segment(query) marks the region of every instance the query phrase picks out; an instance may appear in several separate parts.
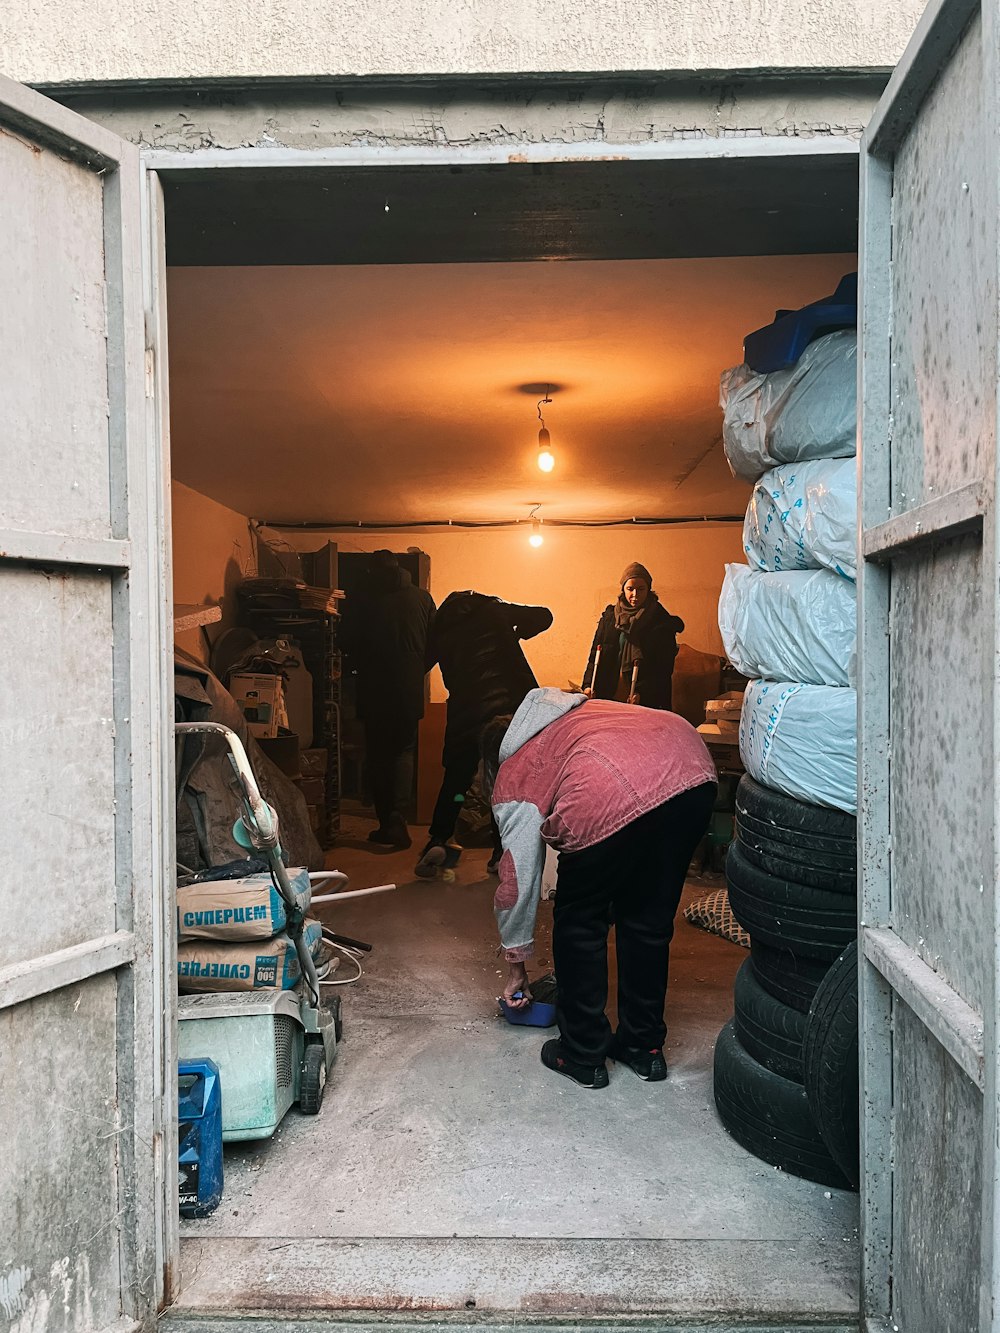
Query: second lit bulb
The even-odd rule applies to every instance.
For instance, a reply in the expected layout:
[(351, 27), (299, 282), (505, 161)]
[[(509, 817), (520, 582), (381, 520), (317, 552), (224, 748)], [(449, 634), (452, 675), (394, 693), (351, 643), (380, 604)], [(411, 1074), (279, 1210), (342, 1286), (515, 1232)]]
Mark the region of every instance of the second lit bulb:
[(539, 431), (538, 440), (538, 450), (537, 461), (540, 470), (548, 474), (554, 469), (555, 458), (551, 448), (551, 440), (549, 431), (544, 427)]

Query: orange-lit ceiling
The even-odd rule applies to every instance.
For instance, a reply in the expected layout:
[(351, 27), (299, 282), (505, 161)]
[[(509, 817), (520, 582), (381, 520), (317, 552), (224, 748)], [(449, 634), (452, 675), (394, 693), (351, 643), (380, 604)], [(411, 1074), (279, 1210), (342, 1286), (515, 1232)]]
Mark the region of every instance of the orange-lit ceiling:
[[(244, 514), (280, 521), (399, 522), (517, 519), (539, 502), (543, 518), (591, 519), (740, 513), (748, 490), (730, 477), (720, 444), (719, 373), (741, 359), (742, 336), (770, 319), (776, 307), (793, 307), (824, 295), (854, 266), (854, 256), (838, 254), (729, 258), (473, 264), (172, 268), (169, 273), (172, 462), (177, 479)], [(547, 477), (537, 470), (535, 399), (518, 388), (531, 381), (561, 384), (545, 414), (558, 462)]]

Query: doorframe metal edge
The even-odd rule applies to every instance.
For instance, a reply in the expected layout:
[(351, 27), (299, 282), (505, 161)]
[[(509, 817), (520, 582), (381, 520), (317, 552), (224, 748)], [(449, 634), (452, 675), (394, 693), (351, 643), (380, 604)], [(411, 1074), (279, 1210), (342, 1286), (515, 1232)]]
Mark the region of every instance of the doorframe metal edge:
[(866, 136), (870, 151), (881, 157), (894, 153), (912, 125), (919, 107), (933, 86), (947, 59), (980, 6), (980, 0), (930, 0), (892, 75), (867, 127)]
[[(874, 156), (866, 135), (861, 143), (859, 265), (859, 321), (858, 400), (860, 410), (858, 452), (858, 548), (863, 551), (865, 531), (884, 521), (890, 512), (889, 461), (890, 420), (891, 238), (892, 164)], [(888, 924), (890, 913), (889, 639), (887, 633), (891, 570), (862, 560), (858, 572), (858, 799), (859, 934), (863, 942), (867, 927)], [(893, 1233), (892, 989), (867, 959), (863, 946), (859, 953), (860, 1098), (862, 1182), (861, 1194), (862, 1314), (872, 1320), (887, 1317), (891, 1310), (892, 1237)]]
[(509, 165), (632, 161), (656, 161), (752, 159), (771, 157), (858, 156), (859, 140), (850, 136), (818, 136), (809, 138), (774, 135), (746, 139), (718, 138), (664, 140), (651, 143), (617, 143), (601, 140), (567, 144), (542, 143), (513, 146), (443, 144), (439, 145), (395, 145), (363, 144), (315, 149), (297, 149), (275, 146), (232, 149), (208, 148), (187, 151), (143, 148), (143, 160), (151, 171), (162, 172), (230, 168), (282, 169), (454, 165)]

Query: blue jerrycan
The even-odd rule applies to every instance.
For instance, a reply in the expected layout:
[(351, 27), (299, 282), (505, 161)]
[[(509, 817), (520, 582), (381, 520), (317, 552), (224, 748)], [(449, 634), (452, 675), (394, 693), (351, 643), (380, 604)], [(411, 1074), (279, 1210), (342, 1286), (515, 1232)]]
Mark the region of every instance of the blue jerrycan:
[(208, 1057), (179, 1061), (178, 1082), (179, 1211), (182, 1216), (192, 1218), (203, 1217), (214, 1211), (222, 1197), (223, 1181), (221, 1094), (219, 1070), (215, 1062)]

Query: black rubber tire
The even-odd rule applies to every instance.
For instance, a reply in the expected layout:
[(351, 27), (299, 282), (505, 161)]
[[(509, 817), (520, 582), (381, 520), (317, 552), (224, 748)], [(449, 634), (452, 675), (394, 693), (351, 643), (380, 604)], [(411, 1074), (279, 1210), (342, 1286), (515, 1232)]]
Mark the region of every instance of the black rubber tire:
[(803, 1062), (806, 1092), (814, 1119), (832, 1157), (855, 1189), (859, 1188), (860, 1174), (859, 1145), (860, 1133), (858, 1002), (858, 964), (857, 945), (855, 941), (847, 947), (831, 968), (817, 990), (809, 1015), (803, 1049)]
[(737, 822), (736, 835), (741, 852), (750, 863), (767, 873), (780, 878), (788, 878), (807, 886), (847, 895), (856, 895), (856, 869), (842, 858), (839, 864), (826, 854), (813, 851), (795, 853), (790, 847), (748, 832)]
[(805, 803), (761, 785), (748, 775), (743, 775), (737, 788), (736, 808), (765, 823), (806, 834), (820, 834), (856, 841), (856, 817), (846, 812)]
[(764, 990), (775, 998), (804, 1014), (808, 1013), (817, 989), (829, 968), (826, 962), (796, 956), (785, 950), (772, 948), (758, 941), (751, 941), (751, 961), (755, 976)]
[(734, 1025), (731, 1021), (722, 1030), (716, 1044), (714, 1060), (714, 1096), (720, 1119), (731, 1136), (746, 1149), (762, 1160), (798, 1176), (837, 1188), (849, 1188), (848, 1183), (826, 1147), (813, 1120), (804, 1088), (767, 1070), (747, 1053), (736, 1038)]
[(812, 887), (767, 873), (751, 863), (743, 853), (740, 844), (733, 842), (727, 855), (726, 874), (731, 909), (738, 922), (757, 940), (775, 949), (785, 949), (797, 955), (832, 963), (857, 933), (856, 901), (851, 895)]
[(803, 1064), (803, 1044), (807, 1021), (805, 1014), (770, 995), (758, 981), (748, 957), (737, 972), (734, 985), (734, 1029), (742, 1047), (760, 1064), (775, 1074), (801, 1085), (804, 1081)]
[(818, 852), (823, 856), (843, 858), (856, 865), (856, 840), (853, 836), (847, 837), (801, 832), (756, 818), (738, 805), (735, 811), (735, 820), (737, 827), (769, 839), (777, 844), (804, 852)]
[(320, 1040), (307, 1042), (304, 1050), (300, 1084), (299, 1107), (302, 1114), (317, 1115), (322, 1105), (326, 1083), (326, 1061), (324, 1043)]

